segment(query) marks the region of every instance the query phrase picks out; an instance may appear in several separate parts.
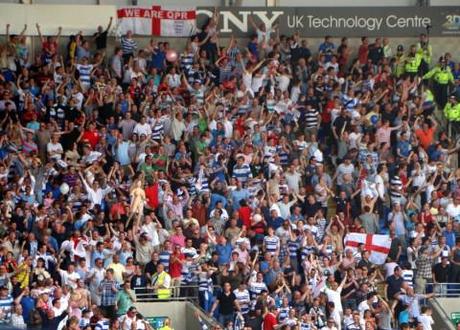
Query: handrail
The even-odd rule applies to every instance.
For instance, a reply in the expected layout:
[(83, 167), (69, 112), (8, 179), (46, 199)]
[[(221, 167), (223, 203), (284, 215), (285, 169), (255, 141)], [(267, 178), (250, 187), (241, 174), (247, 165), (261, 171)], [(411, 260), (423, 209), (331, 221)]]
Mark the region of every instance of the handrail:
[[(143, 302), (180, 301), (196, 301), (198, 298), (198, 285), (181, 285), (177, 286), (170, 286), (169, 290), (171, 293), (170, 297), (166, 298), (157, 298), (158, 291), (151, 287), (141, 287), (133, 288), (138, 302)], [(181, 290), (187, 290), (187, 294), (181, 294)]]
[(456, 297), (460, 297), (460, 283), (439, 283), (427, 282), (427, 287), (431, 286), (436, 294), (437, 297), (445, 298)]

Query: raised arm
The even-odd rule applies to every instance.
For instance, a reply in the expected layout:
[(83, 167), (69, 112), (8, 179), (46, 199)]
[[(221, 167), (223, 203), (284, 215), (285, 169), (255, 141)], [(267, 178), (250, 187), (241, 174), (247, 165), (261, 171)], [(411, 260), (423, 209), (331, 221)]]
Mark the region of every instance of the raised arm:
[(45, 41), (45, 38), (43, 36), (41, 32), (40, 26), (37, 22), (36, 25), (37, 32), (42, 43), (46, 42)]
[(59, 43), (59, 40), (61, 36), (62, 32), (62, 28), (60, 25), (58, 28), (58, 32), (56, 36), (56, 43)]
[(10, 34), (9, 32), (10, 28), (10, 24), (8, 22), (6, 25), (6, 41), (8, 45), (10, 38)]
[(107, 27), (105, 31), (106, 32), (108, 32), (110, 29), (112, 25), (113, 19), (113, 17), (111, 16)]
[(24, 36), (27, 29), (27, 24), (25, 24), (23, 29), (20, 34), (21, 38), (22, 37)]

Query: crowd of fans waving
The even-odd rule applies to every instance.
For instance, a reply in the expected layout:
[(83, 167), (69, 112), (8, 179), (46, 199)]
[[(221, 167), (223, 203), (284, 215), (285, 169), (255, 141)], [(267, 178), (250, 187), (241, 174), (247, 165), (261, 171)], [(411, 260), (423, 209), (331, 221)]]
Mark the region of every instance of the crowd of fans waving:
[[(93, 36), (73, 35), (66, 42), (62, 36), (42, 36), (39, 24), (25, 28), (20, 35), (10, 35), (6, 25), (6, 40), (0, 47), (0, 325), (9, 328), (150, 330), (150, 326), (133, 305), (142, 296), (164, 301), (178, 297), (196, 298), (202, 309), (227, 329), (251, 329), (350, 330), (431, 329), (433, 322), (427, 300), (460, 281), (460, 171), (456, 168), (457, 145), (442, 127), (442, 108), (456, 105), (456, 99), (432, 89), (432, 70), (441, 65), (432, 59), (432, 46), (424, 34), (411, 45), (394, 45), (388, 38), (363, 39), (358, 49), (353, 49), (346, 39), (325, 38), (318, 49), (310, 49), (307, 41), (295, 33), (289, 36), (280, 35), (278, 29), (252, 23), (254, 35), (247, 41), (219, 38), (217, 12), (196, 36), (191, 37), (175, 62), (170, 43), (154, 39), (143, 49), (130, 32), (120, 38), (115, 49), (107, 48), (112, 19), (106, 29), (99, 27)], [(344, 235), (350, 232), (389, 235), (392, 241), (386, 264), (377, 265), (369, 261), (370, 252), (361, 245), (355, 250), (344, 246)], [(448, 53), (441, 60), (454, 85), (460, 77), (460, 69)], [(33, 27), (41, 38), (41, 51), (33, 53), (26, 38)], [(171, 329), (169, 319), (163, 329)]]

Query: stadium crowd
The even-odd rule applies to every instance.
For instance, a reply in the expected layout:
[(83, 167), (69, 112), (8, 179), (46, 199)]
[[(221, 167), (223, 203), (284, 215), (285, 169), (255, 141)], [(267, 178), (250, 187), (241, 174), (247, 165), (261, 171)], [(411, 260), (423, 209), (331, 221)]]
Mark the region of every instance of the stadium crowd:
[[(460, 281), (460, 171), (456, 168), (458, 145), (450, 140), (442, 121), (460, 118), (455, 96), (450, 96), (460, 78), (460, 66), (446, 53), (440, 60), (432, 58), (432, 46), (424, 34), (411, 45), (395, 45), (387, 38), (363, 39), (359, 49), (352, 49), (346, 37), (339, 41), (327, 36), (317, 49), (310, 49), (307, 41), (295, 33), (290, 36), (279, 35), (278, 29), (253, 24), (254, 34), (248, 41), (219, 39), (216, 14), (177, 55), (168, 42), (153, 40), (143, 49), (130, 32), (121, 37), (115, 50), (106, 51), (112, 20), (92, 36), (73, 35), (65, 42), (61, 36), (42, 36), (39, 25), (25, 28), (21, 35), (10, 35), (6, 25), (6, 40), (0, 47), (0, 328), (83, 329), (151, 329), (133, 305), (140, 296), (164, 300), (180, 297), (198, 297), (199, 305), (226, 329), (372, 330), (409, 329), (435, 329), (427, 299), (444, 292)], [(372, 252), (360, 244), (352, 249), (343, 244), (346, 233), (380, 234), (389, 236), (392, 242), (384, 265), (369, 261)], [(26, 36), (31, 28), (38, 29), (42, 49), (34, 57)], [(171, 329), (169, 319), (162, 329)]]

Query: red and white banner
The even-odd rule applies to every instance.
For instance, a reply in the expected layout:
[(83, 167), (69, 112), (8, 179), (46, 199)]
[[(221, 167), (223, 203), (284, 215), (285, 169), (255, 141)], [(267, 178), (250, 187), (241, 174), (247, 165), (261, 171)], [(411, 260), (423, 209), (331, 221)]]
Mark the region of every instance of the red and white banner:
[(159, 6), (152, 6), (152, 8), (147, 8), (131, 7), (121, 8), (117, 10), (118, 26), (117, 30), (118, 34), (122, 35), (131, 30), (135, 35), (152, 35), (168, 37), (183, 37), (190, 36), (196, 33), (196, 12), (195, 8), (186, 9), (186, 8), (163, 7)]
[(391, 242), (389, 235), (378, 235), (368, 234), (354, 233), (350, 233), (346, 235), (344, 240), (345, 248), (350, 248), (357, 251), (359, 245), (363, 243), (363, 250), (371, 251), (369, 260), (375, 264), (384, 264), (390, 250)]

